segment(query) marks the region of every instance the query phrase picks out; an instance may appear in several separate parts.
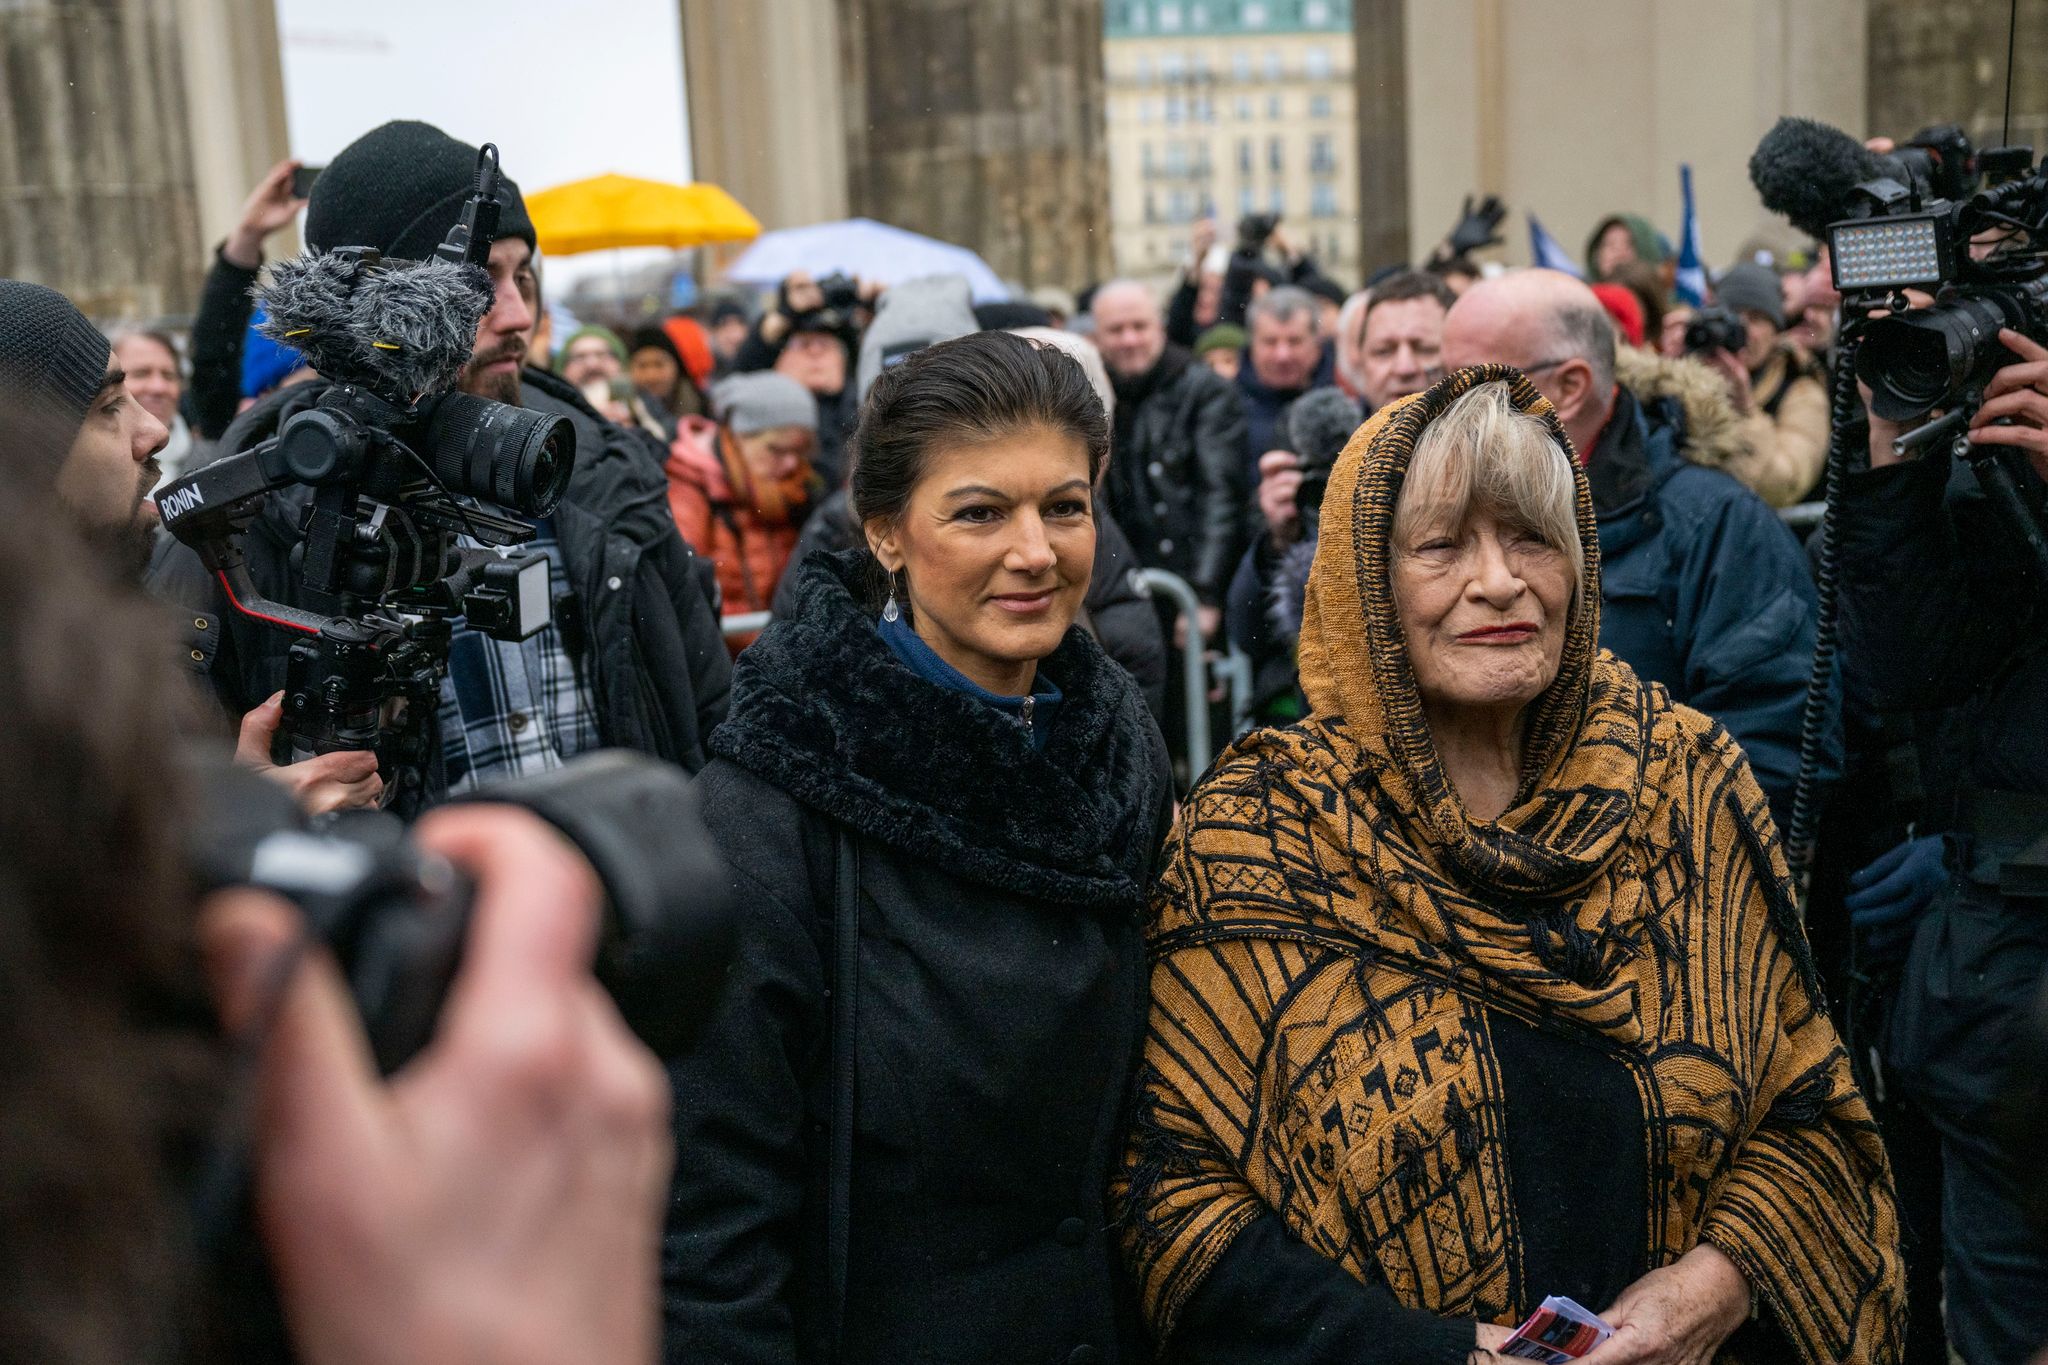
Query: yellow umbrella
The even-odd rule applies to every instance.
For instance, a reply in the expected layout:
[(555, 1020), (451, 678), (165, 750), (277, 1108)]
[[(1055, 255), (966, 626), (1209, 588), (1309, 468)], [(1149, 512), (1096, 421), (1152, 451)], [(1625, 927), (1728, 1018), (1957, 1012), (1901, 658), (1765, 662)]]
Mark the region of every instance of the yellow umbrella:
[(524, 197), (543, 254), (566, 255), (605, 249), (640, 246), (690, 247), (712, 243), (750, 241), (762, 232), (761, 224), (727, 192), (712, 183), (674, 184), (607, 174), (544, 189)]

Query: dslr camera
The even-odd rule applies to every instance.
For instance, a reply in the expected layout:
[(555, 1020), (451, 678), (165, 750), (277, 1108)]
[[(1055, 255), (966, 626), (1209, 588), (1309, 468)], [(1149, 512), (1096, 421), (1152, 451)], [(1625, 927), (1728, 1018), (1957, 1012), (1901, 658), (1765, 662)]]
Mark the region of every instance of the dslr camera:
[(1697, 310), (1687, 323), (1684, 334), (1684, 351), (1690, 356), (1718, 349), (1740, 357), (1748, 342), (1747, 328), (1742, 318), (1733, 311), (1720, 305), (1710, 305)]
[[(284, 709), (273, 758), (284, 763), (335, 750), (374, 750), (389, 787), (415, 790), (429, 751), (454, 620), (499, 639), (525, 639), (551, 622), (552, 606), (546, 557), (516, 550), (535, 536), (533, 520), (552, 513), (574, 469), (574, 430), (566, 419), (460, 393), (455, 386), (494, 295), (486, 264), (499, 220), (497, 151), (487, 143), (480, 152), (474, 190), (446, 239), (428, 262), (387, 261), (369, 247), (348, 247), (279, 263), (263, 293), (269, 335), (302, 350), (330, 385), (311, 407), (289, 416), (272, 439), (180, 477), (157, 497), (164, 527), (195, 550), (224, 588), (231, 609), (294, 640), (288, 653)], [(264, 598), (249, 574), (240, 539), (271, 495), (287, 489), (306, 490), (292, 604)]]

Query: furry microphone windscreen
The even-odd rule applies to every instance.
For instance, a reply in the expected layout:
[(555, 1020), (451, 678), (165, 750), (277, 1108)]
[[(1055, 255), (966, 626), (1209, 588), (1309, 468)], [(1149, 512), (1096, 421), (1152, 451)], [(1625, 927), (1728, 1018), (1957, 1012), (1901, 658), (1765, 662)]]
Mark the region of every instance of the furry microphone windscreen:
[(257, 291), (267, 316), (260, 328), (264, 335), (304, 352), (313, 368), (330, 380), (358, 384), (400, 405), (453, 387), (472, 351), (479, 324), (491, 308), (495, 294), (489, 275), (479, 267), (436, 259), (366, 268), (344, 255), (308, 254), (275, 263), (269, 283)]
[(1290, 444), (1305, 467), (1319, 467), (1331, 464), (1363, 420), (1361, 409), (1353, 400), (1333, 386), (1310, 391), (1294, 401), (1287, 411), (1287, 432)]
[(1873, 153), (1844, 132), (1809, 118), (1782, 117), (1760, 142), (1749, 163), (1749, 175), (1765, 207), (1784, 216), (1796, 228), (1819, 241), (1827, 241), (1829, 224), (1846, 216), (1849, 193), (1860, 183), (1884, 177), (1905, 181), (1908, 173), (1896, 159)]

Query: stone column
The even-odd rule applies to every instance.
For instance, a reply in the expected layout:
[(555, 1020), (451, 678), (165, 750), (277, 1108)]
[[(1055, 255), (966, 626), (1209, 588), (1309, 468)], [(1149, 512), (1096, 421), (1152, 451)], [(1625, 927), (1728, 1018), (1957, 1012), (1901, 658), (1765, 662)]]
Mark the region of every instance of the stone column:
[(1028, 285), (1054, 284), (1075, 288), (1108, 275), (1111, 267), (1104, 116), (1103, 15), (1100, 0), (839, 0), (847, 100), (847, 172), (853, 212), (973, 248), (1003, 277)]
[(1404, 0), (1354, 0), (1358, 205), (1361, 278), (1382, 265), (1410, 261), (1408, 83)]
[(683, 0), (681, 11), (693, 177), (725, 187), (770, 230), (848, 217), (845, 116), (839, 24), (835, 0)]
[[(290, 152), (275, 0), (174, 0), (183, 69), (191, 75), (184, 85), (201, 250), (207, 254), (235, 227), (248, 194), (269, 169)], [(267, 248), (273, 256), (289, 255), (298, 249), (296, 223), (273, 236)]]
[(19, 0), (0, 7), (0, 276), (33, 280), (61, 290), (97, 319), (151, 319), (188, 310), (196, 296), (202, 261), (194, 202), (194, 182), (174, 0), (115, 0), (93, 5)]

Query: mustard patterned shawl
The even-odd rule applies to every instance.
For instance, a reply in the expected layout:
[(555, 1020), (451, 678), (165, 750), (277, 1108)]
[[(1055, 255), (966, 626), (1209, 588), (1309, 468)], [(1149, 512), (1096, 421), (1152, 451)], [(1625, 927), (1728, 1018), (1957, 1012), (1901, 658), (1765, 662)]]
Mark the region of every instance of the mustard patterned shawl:
[(1509, 1324), (1547, 1291), (1525, 1283), (1503, 1144), (1503, 1101), (1485, 1011), (1505, 1011), (1618, 1058), (1634, 1077), (1647, 1123), (1647, 1264), (1665, 1265), (1705, 1239), (1730, 1255), (1805, 1362), (1893, 1362), (1903, 1342), (1903, 1278), (1892, 1182), (1879, 1136), (1824, 1008), (1765, 801), (1738, 747), (1721, 728), (1598, 649), (1598, 539), (1584, 475), (1575, 473), (1585, 581), (1556, 681), (1532, 707), (1518, 800), (1497, 822), (1471, 818), (1439, 765), (1411, 672), (1388, 579), (1388, 535), (1404, 472), (1421, 429), (1474, 384), (1505, 379), (1517, 406), (1545, 417), (1569, 453), (1548, 404), (1518, 371), (1481, 366), (1374, 416), (1340, 456), (1327, 491), (1300, 643), (1301, 678), (1313, 714), (1297, 726), (1253, 732), (1220, 758), (1183, 807), (1150, 915), (1152, 1013), (1135, 1124), (1115, 1198), (1128, 1254), (1151, 1326), (1161, 1339), (1234, 1236), (1263, 1211), (1278, 1211), (1293, 1234), (1362, 1280), (1383, 1282), (1404, 1305)]

